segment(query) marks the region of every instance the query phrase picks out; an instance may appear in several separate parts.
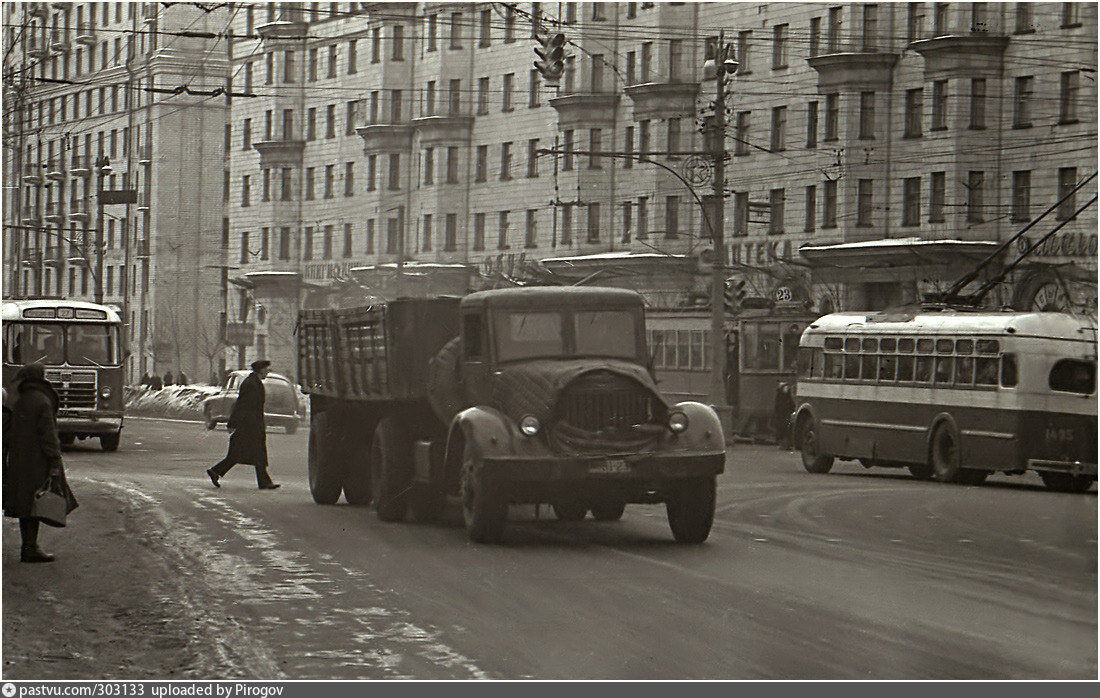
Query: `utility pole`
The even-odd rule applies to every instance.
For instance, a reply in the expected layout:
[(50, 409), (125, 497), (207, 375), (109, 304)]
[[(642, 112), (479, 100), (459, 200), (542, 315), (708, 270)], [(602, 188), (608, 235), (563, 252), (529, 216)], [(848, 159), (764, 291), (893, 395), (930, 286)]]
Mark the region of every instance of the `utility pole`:
[(104, 179), (111, 170), (109, 158), (104, 155), (98, 155), (95, 164), (97, 176), (97, 222), (95, 234), (95, 264), (96, 270), (94, 276), (94, 299), (97, 304), (102, 304), (104, 291), (102, 281), (104, 268), (104, 241), (103, 237), (104, 225)]

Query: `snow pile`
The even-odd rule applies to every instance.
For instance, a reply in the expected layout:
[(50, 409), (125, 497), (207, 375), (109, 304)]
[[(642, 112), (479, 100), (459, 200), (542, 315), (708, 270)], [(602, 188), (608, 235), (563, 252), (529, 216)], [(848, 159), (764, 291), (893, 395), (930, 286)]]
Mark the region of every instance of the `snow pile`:
[(133, 415), (202, 420), (202, 403), (206, 398), (221, 391), (219, 386), (196, 384), (184, 386), (175, 385), (156, 390), (143, 386), (127, 387), (125, 395), (125, 413)]

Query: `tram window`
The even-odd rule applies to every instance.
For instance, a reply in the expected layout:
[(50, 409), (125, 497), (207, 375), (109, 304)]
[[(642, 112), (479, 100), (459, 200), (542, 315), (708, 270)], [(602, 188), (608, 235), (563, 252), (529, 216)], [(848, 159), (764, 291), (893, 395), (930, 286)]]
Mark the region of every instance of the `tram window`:
[(897, 364), (897, 381), (911, 382), (914, 378), (914, 371), (915, 357), (908, 355), (903, 355), (898, 357)]
[(814, 349), (810, 347), (800, 347), (798, 351), (798, 363), (797, 372), (798, 376), (805, 378), (811, 376), (814, 354)]
[(860, 348), (860, 340), (857, 338), (847, 338), (844, 343), (844, 350), (847, 352), (859, 352)]
[(690, 338), (691, 344), (691, 367), (694, 369), (701, 369), (705, 368), (703, 362), (703, 334), (701, 330), (692, 330)]
[(866, 354), (861, 356), (862, 362), (862, 377), (866, 380), (874, 380), (877, 375), (877, 355), (871, 354)]
[(1096, 387), (1096, 363), (1074, 359), (1063, 359), (1056, 362), (1049, 374), (1049, 387), (1055, 391), (1076, 393), (1084, 395), (1092, 394)]
[(880, 350), (884, 353), (891, 353), (897, 351), (897, 340), (894, 338), (884, 338), (880, 340)]
[(898, 353), (914, 353), (914, 338), (900, 338), (898, 341)]
[(917, 353), (924, 354), (928, 354), (932, 353), (934, 346), (933, 340), (929, 338), (918, 339), (916, 345)]
[(812, 351), (810, 376), (814, 378), (823, 378), (825, 374), (824, 367), (824, 357), (825, 355), (821, 348), (814, 348)]
[(846, 354), (844, 357), (844, 378), (848, 380), (856, 379), (860, 379), (860, 357), (857, 355)]
[(954, 356), (936, 356), (935, 373), (935, 384), (948, 384), (952, 382), (953, 369), (954, 365)]
[[(776, 324), (762, 324), (754, 328), (755, 332), (746, 333), (745, 340), (742, 345), (745, 369), (753, 369), (778, 370), (780, 366), (780, 327)], [(748, 330), (749, 326), (744, 327)]]
[(681, 369), (688, 369), (691, 367), (690, 360), (690, 330), (676, 330), (677, 337), (678, 353), (676, 366)]
[(969, 385), (973, 384), (974, 378), (974, 359), (970, 357), (956, 357), (955, 362), (955, 383), (958, 385)]
[(994, 340), (986, 339), (984, 340), (977, 340), (976, 344), (977, 352), (980, 354), (998, 354), (1000, 351), (999, 340)]
[(1016, 358), (1014, 354), (1006, 354), (1002, 356), (1001, 365), (1001, 385), (1004, 387), (1015, 387), (1018, 382), (1018, 370)]
[(664, 334), (663, 364), (666, 369), (675, 369), (677, 365), (676, 360), (676, 334), (675, 330), (667, 330)]
[(863, 352), (876, 352), (878, 349), (878, 342), (877, 338), (863, 338), (861, 346)]
[(936, 349), (936, 353), (943, 354), (949, 354), (954, 352), (954, 341), (950, 339), (937, 339), (935, 345)]
[(833, 353), (826, 353), (824, 357), (824, 378), (837, 379), (843, 378), (843, 362), (841, 354)]
[(955, 350), (957, 354), (972, 354), (974, 349), (974, 341), (969, 339), (959, 339), (955, 345)]
[(995, 357), (980, 357), (976, 359), (976, 372), (975, 383), (978, 385), (988, 385), (995, 386), (997, 382), (998, 359)]
[(932, 361), (932, 357), (926, 356), (916, 356), (915, 373), (915, 381), (925, 383), (930, 382), (931, 378)]
[(796, 367), (796, 362), (797, 352), (802, 332), (799, 326), (794, 324), (790, 324), (783, 329), (781, 341), (783, 369), (784, 372), (793, 372)]
[(838, 351), (842, 349), (843, 343), (841, 337), (829, 337), (825, 339), (824, 346), (826, 350)]
[(879, 366), (878, 377), (880, 381), (889, 381), (891, 382), (895, 380), (897, 365), (897, 357), (893, 355), (881, 355), (879, 358)]

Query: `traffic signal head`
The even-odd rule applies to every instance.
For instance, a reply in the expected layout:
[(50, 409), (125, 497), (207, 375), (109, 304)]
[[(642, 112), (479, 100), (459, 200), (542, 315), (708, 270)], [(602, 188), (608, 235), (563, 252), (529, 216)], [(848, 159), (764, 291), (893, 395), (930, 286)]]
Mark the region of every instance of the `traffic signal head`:
[(564, 62), (565, 58), (564, 47), (566, 40), (565, 35), (560, 33), (538, 36), (539, 44), (534, 50), (539, 59), (533, 63), (547, 85), (557, 86), (564, 72)]
[(728, 278), (725, 283), (724, 296), (725, 311), (735, 313), (739, 311), (746, 296), (746, 281), (742, 279)]

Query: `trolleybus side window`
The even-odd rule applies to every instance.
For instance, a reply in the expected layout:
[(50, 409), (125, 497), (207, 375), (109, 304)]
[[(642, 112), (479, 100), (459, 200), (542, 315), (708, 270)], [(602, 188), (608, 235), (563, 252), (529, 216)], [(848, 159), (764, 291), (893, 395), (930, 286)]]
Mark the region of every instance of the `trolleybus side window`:
[(985, 386), (996, 386), (999, 361), (997, 357), (978, 357), (976, 360), (976, 374), (975, 381), (976, 385)]
[[(955, 357), (955, 381), (956, 385), (971, 385), (974, 381), (974, 358), (966, 356)], [(960, 340), (959, 344), (963, 343)]]
[(976, 343), (977, 352), (980, 354), (1000, 354), (1000, 345), (998, 340), (992, 339), (979, 339)]
[(1049, 374), (1048, 381), (1049, 387), (1054, 391), (1075, 393), (1085, 395), (1091, 395), (1096, 389), (1096, 363), (1075, 359), (1062, 359), (1055, 363)]
[(1015, 354), (1006, 354), (1002, 356), (1001, 369), (1001, 385), (1005, 387), (1016, 387), (1018, 380), (1018, 374), (1016, 358)]
[(915, 381), (919, 383), (927, 383), (931, 381), (932, 367), (932, 361), (933, 357), (925, 355), (916, 357), (915, 372)]
[(898, 352), (912, 354), (915, 349), (915, 342), (913, 338), (900, 338), (898, 341)]
[(832, 379), (839, 379), (843, 377), (843, 356), (838, 353), (826, 352), (824, 359), (824, 377)]
[(861, 358), (862, 368), (862, 380), (875, 380), (877, 376), (877, 355), (872, 353), (868, 354), (863, 354)]
[(897, 356), (890, 354), (884, 354), (879, 356), (879, 368), (878, 377), (880, 381), (887, 381), (894, 382), (897, 368)]
[(954, 356), (936, 356), (935, 381), (936, 384), (947, 384), (952, 382), (952, 377), (954, 360)]
[(914, 378), (915, 357), (911, 355), (900, 355), (897, 360), (897, 380), (900, 382), (912, 382)]
[(860, 357), (858, 353), (848, 353), (844, 355), (844, 378), (847, 380), (858, 380), (860, 377)]

